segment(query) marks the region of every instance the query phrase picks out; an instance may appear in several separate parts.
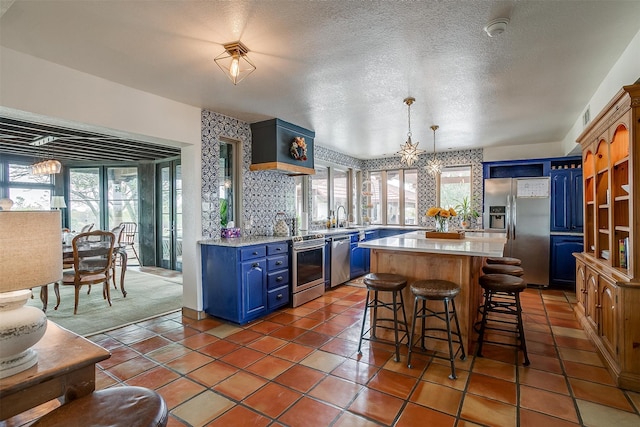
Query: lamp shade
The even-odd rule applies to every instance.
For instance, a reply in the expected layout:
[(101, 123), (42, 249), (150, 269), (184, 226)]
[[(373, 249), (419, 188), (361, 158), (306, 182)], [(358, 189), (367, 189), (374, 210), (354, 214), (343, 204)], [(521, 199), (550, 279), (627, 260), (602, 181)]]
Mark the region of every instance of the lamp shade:
[(0, 211), (0, 292), (7, 292), (31, 288), (49, 284), (61, 280), (62, 272), (61, 217), (60, 211)]
[(52, 196), (51, 201), (51, 207), (54, 208), (67, 208), (66, 202), (65, 201), (64, 196)]

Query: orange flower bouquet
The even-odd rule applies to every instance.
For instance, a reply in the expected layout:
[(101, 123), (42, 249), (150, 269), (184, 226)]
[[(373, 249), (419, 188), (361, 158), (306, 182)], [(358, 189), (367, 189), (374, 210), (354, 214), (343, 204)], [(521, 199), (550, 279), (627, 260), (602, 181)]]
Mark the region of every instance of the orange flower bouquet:
[(431, 207), (426, 211), (426, 216), (435, 218), (436, 224), (436, 232), (447, 232), (448, 228), (449, 218), (457, 216), (456, 211), (452, 208), (446, 209), (439, 207)]

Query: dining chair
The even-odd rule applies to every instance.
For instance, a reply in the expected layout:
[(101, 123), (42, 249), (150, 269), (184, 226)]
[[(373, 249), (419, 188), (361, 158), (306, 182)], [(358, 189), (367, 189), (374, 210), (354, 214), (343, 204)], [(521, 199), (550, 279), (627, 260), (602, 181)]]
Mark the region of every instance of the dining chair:
[(130, 246), (137, 260), (139, 265), (142, 266), (142, 264), (135, 248), (135, 240), (137, 232), (138, 223), (132, 222), (124, 222), (120, 224), (124, 226), (121, 236), (121, 244), (125, 249)]
[[(63, 273), (62, 285), (75, 286), (74, 316), (77, 312), (80, 288), (84, 285), (103, 284), (103, 297), (111, 306), (109, 281), (111, 273), (111, 266), (113, 262), (113, 255), (115, 240), (114, 234), (107, 231), (98, 230), (91, 232), (78, 234), (72, 241), (73, 253), (73, 262), (74, 272)], [(57, 290), (60, 282), (53, 286)]]
[(94, 223), (90, 223), (92, 224), (87, 224), (83, 226), (80, 232), (81, 234), (83, 233), (87, 233), (91, 231), (93, 229)]
[[(121, 246), (122, 233), (124, 229), (124, 224), (122, 223), (117, 226), (111, 229), (111, 231), (114, 235), (115, 240), (114, 247), (113, 258), (111, 269), (111, 275), (113, 282), (114, 289), (117, 289), (116, 278), (116, 269), (118, 262), (122, 269), (126, 269), (126, 265), (123, 264), (126, 262), (126, 255), (125, 248)], [(124, 273), (121, 278), (121, 289), (123, 289), (122, 281), (124, 280)]]

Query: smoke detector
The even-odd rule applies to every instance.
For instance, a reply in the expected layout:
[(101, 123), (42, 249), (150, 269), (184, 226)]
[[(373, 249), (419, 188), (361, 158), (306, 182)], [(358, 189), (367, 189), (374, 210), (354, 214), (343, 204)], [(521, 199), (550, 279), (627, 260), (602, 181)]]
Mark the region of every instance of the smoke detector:
[(506, 29), (509, 22), (509, 18), (498, 18), (491, 21), (484, 27), (484, 31), (486, 32), (489, 37), (494, 37), (499, 35), (503, 33)]

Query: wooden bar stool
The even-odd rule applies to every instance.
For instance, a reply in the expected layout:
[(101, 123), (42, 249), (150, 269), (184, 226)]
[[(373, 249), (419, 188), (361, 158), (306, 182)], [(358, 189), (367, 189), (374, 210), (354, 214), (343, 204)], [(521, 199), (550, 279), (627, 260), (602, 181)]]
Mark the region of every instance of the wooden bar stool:
[[(399, 350), (401, 341), (408, 337), (408, 331), (402, 291), (406, 287), (407, 281), (405, 277), (400, 275), (387, 273), (370, 273), (364, 276), (364, 283), (367, 288), (367, 295), (358, 349), (358, 354), (362, 355), (361, 348), (363, 340), (379, 342), (395, 346), (395, 362), (400, 361)], [(378, 338), (376, 335), (376, 328), (389, 330), (393, 330), (394, 334), (394, 342)], [(388, 303), (378, 300), (379, 292), (392, 292), (392, 302)], [(392, 311), (393, 317), (389, 318), (378, 317), (378, 308), (388, 309)], [(367, 311), (369, 308), (373, 309), (373, 317), (369, 329), (365, 332), (365, 327), (367, 319)], [(399, 324), (398, 319), (398, 311), (402, 310), (403, 322)], [(380, 322), (393, 322), (393, 327), (378, 323)], [(399, 332), (405, 333), (403, 337), (399, 338)], [(399, 294), (399, 302), (396, 298)]]
[(520, 277), (524, 275), (524, 269), (520, 266), (505, 264), (485, 264), (482, 269), (484, 274), (505, 274), (513, 276)]
[(509, 257), (490, 257), (486, 258), (486, 263), (489, 264), (502, 264), (520, 266), (521, 264), (521, 260), (517, 258)]
[[(432, 356), (450, 361), (451, 370), (450, 379), (456, 379), (455, 366), (455, 356), (459, 350), (461, 354), (461, 361), (466, 358), (454, 301), (455, 297), (459, 294), (461, 289), (459, 285), (450, 281), (433, 279), (434, 280), (420, 280), (411, 284), (410, 288), (415, 298), (412, 326), (410, 333), (407, 366), (411, 369), (411, 359), (414, 343), (415, 326), (417, 317), (421, 319), (421, 333), (418, 339), (422, 350), (427, 351), (425, 347), (425, 339), (430, 338), (448, 342), (449, 353), (448, 357), (432, 353)], [(426, 319), (432, 317), (445, 321), (446, 328), (427, 327)], [(430, 300), (443, 301), (444, 311), (436, 311), (429, 308), (426, 302)], [(428, 336), (428, 331), (447, 332), (447, 338), (435, 335)], [(452, 332), (451, 325), (451, 318), (455, 321), (456, 331)], [(453, 343), (458, 343), (458, 350), (453, 351)], [(455, 342), (452, 335), (458, 336)], [(419, 307), (421, 301), (421, 309)]]
[[(479, 281), (484, 291), (484, 302), (479, 330), (478, 345), (476, 355), (482, 358), (482, 347), (485, 342), (500, 345), (512, 345), (522, 350), (524, 357), (524, 367), (530, 364), (527, 352), (525, 334), (522, 319), (522, 310), (520, 300), (520, 293), (526, 289), (526, 285), (523, 279), (508, 274), (487, 274), (480, 277)], [(496, 341), (491, 341), (484, 338), (488, 330), (515, 333), (516, 343), (512, 344)], [(507, 316), (513, 316), (516, 320), (510, 320)], [(491, 316), (494, 312), (497, 316)]]
[(130, 386), (115, 387), (94, 392), (88, 395), (58, 407), (35, 422), (31, 426), (44, 427), (93, 426), (136, 427), (165, 427), (168, 421), (168, 411), (165, 401), (157, 392), (146, 388)]

